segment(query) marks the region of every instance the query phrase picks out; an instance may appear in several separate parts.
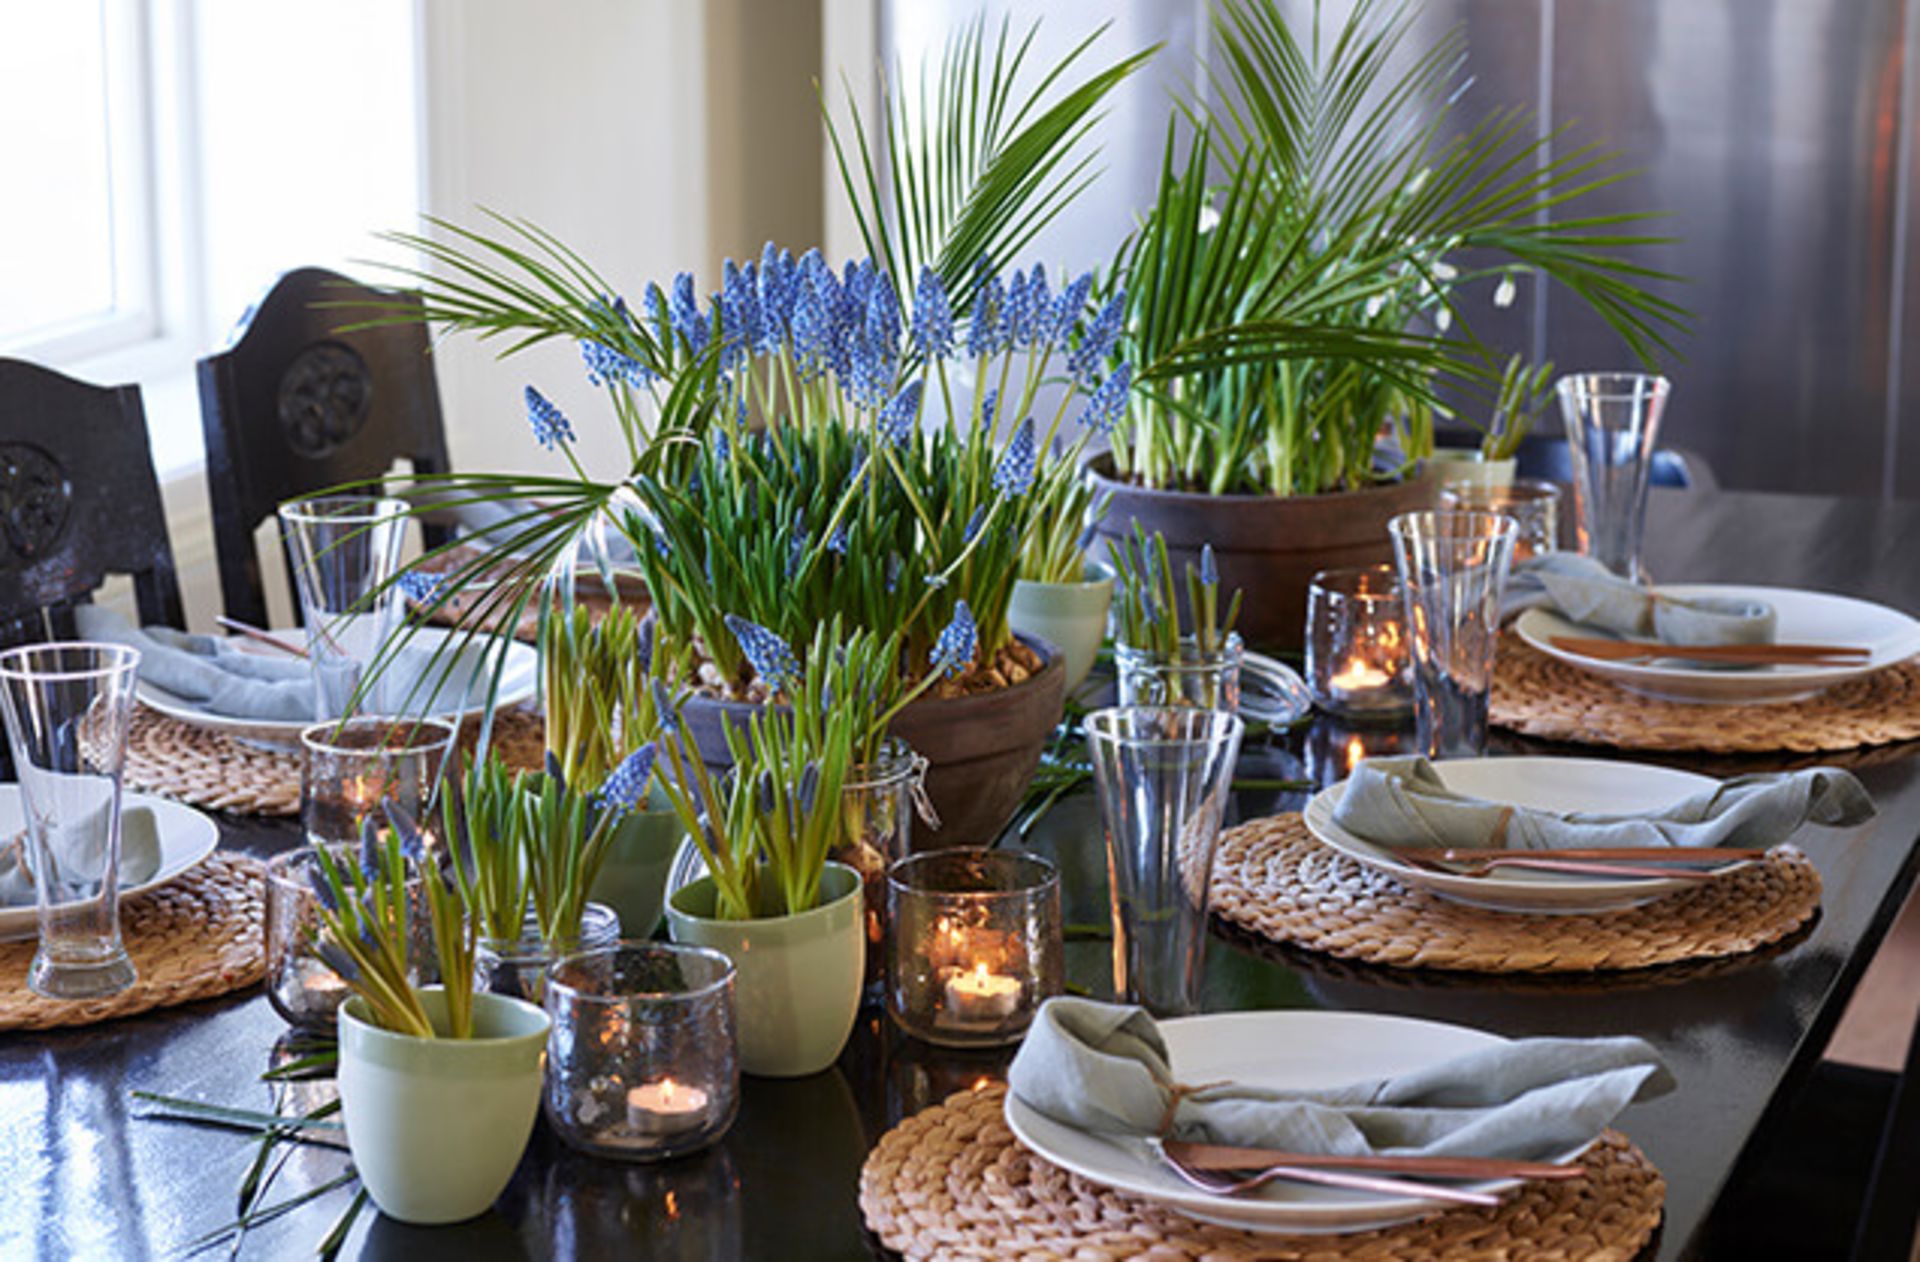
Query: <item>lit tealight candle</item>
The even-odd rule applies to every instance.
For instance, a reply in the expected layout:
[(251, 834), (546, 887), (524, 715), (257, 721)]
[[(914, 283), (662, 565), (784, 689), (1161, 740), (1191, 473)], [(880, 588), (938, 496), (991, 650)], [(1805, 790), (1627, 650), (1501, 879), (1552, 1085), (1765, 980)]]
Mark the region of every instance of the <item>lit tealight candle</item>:
[(701, 1088), (677, 1083), (670, 1077), (629, 1089), (627, 1096), (629, 1125), (641, 1134), (659, 1136), (671, 1135), (698, 1128), (705, 1123), (709, 1095)]
[(1346, 669), (1335, 673), (1329, 681), (1334, 694), (1338, 696), (1373, 692), (1384, 688), (1393, 682), (1393, 675), (1358, 656), (1349, 659)]
[(962, 972), (947, 981), (945, 995), (947, 1013), (955, 1019), (966, 1021), (999, 1021), (1013, 1015), (1018, 1005), (1022, 989), (1020, 979), (988, 972), (985, 962), (980, 962), (969, 972)]

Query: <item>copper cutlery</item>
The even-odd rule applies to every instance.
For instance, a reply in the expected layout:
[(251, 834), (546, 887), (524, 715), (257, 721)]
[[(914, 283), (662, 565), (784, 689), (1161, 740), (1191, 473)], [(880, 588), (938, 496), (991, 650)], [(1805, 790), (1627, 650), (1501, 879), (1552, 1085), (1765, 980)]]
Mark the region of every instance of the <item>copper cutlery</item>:
[(1533, 1179), (1560, 1180), (1586, 1177), (1585, 1167), (1575, 1164), (1558, 1164), (1510, 1159), (1451, 1156), (1393, 1155), (1346, 1156), (1325, 1154), (1309, 1154), (1166, 1139), (1162, 1144), (1168, 1156), (1199, 1170), (1256, 1170), (1276, 1165), (1424, 1175), (1428, 1177), (1472, 1179)]
[(1714, 880), (1720, 873), (1681, 866), (1663, 866), (1653, 863), (1607, 862), (1553, 857), (1555, 852), (1516, 852), (1510, 856), (1476, 861), (1446, 860), (1401, 849), (1395, 856), (1410, 865), (1443, 874), (1473, 878), (1487, 876), (1500, 867), (1596, 877), (1643, 879)]
[(1278, 1180), (1349, 1189), (1396, 1197), (1405, 1196), (1495, 1208), (1502, 1202), (1498, 1195), (1409, 1180), (1346, 1172), (1293, 1164), (1275, 1164), (1244, 1174), (1207, 1169), (1191, 1165), (1169, 1152), (1167, 1142), (1151, 1138), (1148, 1143), (1155, 1148), (1167, 1166), (1192, 1186), (1214, 1195), (1232, 1196), (1251, 1191)]
[(1683, 646), (1645, 641), (1555, 635), (1548, 640), (1557, 649), (1600, 660), (1617, 661), (1668, 659), (1740, 665), (1864, 666), (1872, 657), (1872, 649), (1842, 645), (1773, 643), (1706, 646)]
[(215, 619), (220, 626), (288, 654), (301, 658), (308, 658), (307, 650), (267, 631), (240, 620), (221, 615)]

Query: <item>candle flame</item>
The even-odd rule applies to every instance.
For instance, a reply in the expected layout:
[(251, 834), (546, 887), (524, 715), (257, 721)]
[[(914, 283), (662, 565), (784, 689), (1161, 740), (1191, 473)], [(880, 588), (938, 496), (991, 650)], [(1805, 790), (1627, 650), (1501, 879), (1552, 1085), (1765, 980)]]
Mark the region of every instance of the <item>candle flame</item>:
[(1357, 733), (1349, 736), (1344, 753), (1344, 766), (1350, 774), (1366, 756), (1366, 749), (1361, 738)]
[(980, 983), (984, 984), (988, 976), (987, 964), (984, 961), (976, 962), (973, 974), (975, 980)]
[(662, 1104), (671, 1108), (675, 1101), (676, 1084), (671, 1077), (665, 1077), (659, 1083), (661, 1094)]
[(668, 1219), (677, 1219), (679, 1215), (676, 1191), (668, 1190), (664, 1197), (664, 1205)]

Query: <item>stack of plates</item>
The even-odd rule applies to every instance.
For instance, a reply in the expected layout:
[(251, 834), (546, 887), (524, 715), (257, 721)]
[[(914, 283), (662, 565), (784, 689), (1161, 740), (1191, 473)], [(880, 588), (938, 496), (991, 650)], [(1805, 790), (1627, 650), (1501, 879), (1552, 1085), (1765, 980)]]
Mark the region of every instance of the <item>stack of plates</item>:
[[(161, 848), (160, 865), (150, 880), (134, 886), (123, 886), (120, 892), (123, 899), (163, 884), (186, 871), (214, 850), (220, 837), (217, 825), (203, 813), (166, 799), (128, 791), (122, 793), (122, 810), (143, 806), (153, 813)], [(0, 941), (36, 937), (37, 933), (36, 907), (30, 904), (0, 907)], [(22, 833), (26, 823), (19, 786), (12, 784), (0, 785), (0, 837), (12, 838)]]

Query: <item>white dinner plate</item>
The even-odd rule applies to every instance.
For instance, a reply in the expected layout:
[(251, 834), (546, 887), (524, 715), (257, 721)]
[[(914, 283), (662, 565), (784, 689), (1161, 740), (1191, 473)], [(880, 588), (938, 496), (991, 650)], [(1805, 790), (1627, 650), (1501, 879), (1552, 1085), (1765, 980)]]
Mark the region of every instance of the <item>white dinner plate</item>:
[[(167, 799), (130, 791), (122, 791), (122, 808), (145, 807), (153, 813), (161, 850), (160, 864), (151, 880), (121, 889), (122, 898), (147, 890), (171, 880), (210, 854), (219, 842), (219, 831), (214, 821), (197, 810)], [(22, 906), (0, 907), (0, 941), (32, 937), (37, 934), (37, 915), (33, 903)], [(0, 838), (11, 839), (24, 830), (24, 813), (18, 784), (0, 784)]]
[[(1640, 905), (1700, 884), (1698, 880), (1617, 878), (1507, 869), (1482, 877), (1437, 872), (1403, 862), (1389, 847), (1377, 846), (1337, 826), (1332, 814), (1349, 782), (1341, 781), (1310, 798), (1303, 814), (1308, 831), (1323, 844), (1405, 885), (1425, 888), (1455, 901), (1499, 911), (1539, 914), (1578, 914), (1608, 911)], [(1482, 799), (1533, 808), (1623, 814), (1659, 810), (1717, 783), (1709, 777), (1659, 766), (1614, 761), (1540, 757), (1441, 760), (1432, 764), (1448, 789)], [(1719, 876), (1745, 865), (1737, 861), (1709, 869)]]
[(1512, 627), (1527, 644), (1550, 656), (1643, 695), (1684, 702), (1734, 704), (1798, 700), (1920, 654), (1920, 621), (1892, 608), (1851, 597), (1786, 588), (1710, 585), (1659, 585), (1655, 591), (1682, 597), (1713, 597), (1770, 604), (1777, 616), (1775, 638), (1779, 643), (1840, 645), (1867, 648), (1872, 654), (1863, 664), (1839, 666), (1778, 665), (1736, 669), (1718, 669), (1672, 662), (1607, 662), (1553, 646), (1554, 636), (1594, 636), (1596, 632), (1539, 607), (1525, 611)]
[[(290, 750), (299, 748), (299, 735), (313, 720), (292, 721), (248, 719), (209, 713), (194, 703), (142, 679), (137, 686), (137, 699), (157, 712), (191, 725), (268, 747)], [(500, 679), (496, 705), (502, 707), (517, 704), (535, 695), (539, 681), (538, 654), (532, 645), (507, 639), (505, 668)], [(463, 639), (468, 632), (450, 628), (422, 627), (412, 630), (408, 646), (431, 651), (445, 643)], [(451, 719), (478, 716), (485, 706), (476, 704), (457, 709), (433, 707), (431, 698), (410, 708), (412, 714), (428, 708), (433, 716)], [(249, 653), (275, 654), (276, 650), (241, 637), (236, 646)], [(274, 632), (294, 643), (304, 643), (304, 633), (298, 628)], [(458, 692), (463, 700), (466, 691), (457, 680), (448, 680), (439, 692)], [(490, 648), (484, 669), (490, 672), (495, 658)], [(484, 637), (477, 637), (475, 643), (484, 643)]]
[[(1409, 1018), (1350, 1012), (1263, 1011), (1211, 1014), (1159, 1022), (1176, 1077), (1187, 1084), (1226, 1081), (1279, 1089), (1321, 1088), (1412, 1071), (1508, 1041), (1475, 1029)], [(1030, 1109), (1009, 1092), (1004, 1103), (1007, 1123), (1020, 1142), (1051, 1162), (1096, 1183), (1157, 1202), (1202, 1221), (1259, 1231), (1316, 1234), (1355, 1232), (1409, 1221), (1449, 1207), (1443, 1202), (1276, 1181), (1252, 1193), (1227, 1198), (1199, 1191), (1166, 1166), (1143, 1139), (1096, 1135), (1065, 1126)], [(1497, 1192), (1515, 1186), (1514, 1180), (1455, 1184), (1476, 1191)], [(1570, 1161), (1589, 1145), (1583, 1143), (1551, 1160)]]

